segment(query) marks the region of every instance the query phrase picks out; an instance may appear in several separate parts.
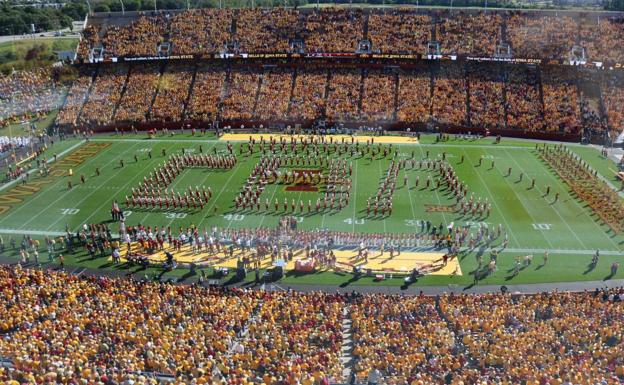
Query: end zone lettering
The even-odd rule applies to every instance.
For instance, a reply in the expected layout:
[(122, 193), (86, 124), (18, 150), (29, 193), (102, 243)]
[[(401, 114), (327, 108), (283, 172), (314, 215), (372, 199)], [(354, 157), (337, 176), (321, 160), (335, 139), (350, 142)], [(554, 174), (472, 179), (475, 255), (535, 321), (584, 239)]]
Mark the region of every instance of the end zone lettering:
[(0, 215), (6, 213), (12, 208), (23, 203), (25, 199), (35, 194), (45, 186), (59, 179), (56, 178), (66, 175), (68, 169), (77, 167), (87, 159), (92, 157), (110, 145), (110, 143), (99, 143), (89, 142), (67, 156), (55, 163), (49, 174), (45, 177), (37, 178), (25, 185), (18, 185), (8, 190), (0, 195)]
[(439, 205), (425, 204), (424, 207), (425, 205), (426, 212), (454, 212), (454, 210), (452, 206)]

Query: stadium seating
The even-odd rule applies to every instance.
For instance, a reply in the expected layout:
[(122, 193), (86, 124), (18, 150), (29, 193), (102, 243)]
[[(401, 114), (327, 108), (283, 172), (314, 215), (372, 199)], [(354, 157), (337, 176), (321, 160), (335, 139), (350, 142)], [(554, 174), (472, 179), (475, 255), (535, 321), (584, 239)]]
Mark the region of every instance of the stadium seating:
[(433, 118), (438, 122), (443, 124), (465, 126), (467, 122), (466, 118), (467, 112), (467, 107), (466, 103), (467, 99), (465, 73), (462, 67), (453, 65), (449, 63), (442, 63), (439, 69), (434, 75), (433, 100)]
[(81, 118), (80, 120), (81, 124), (88, 124), (99, 125), (108, 124), (113, 116), (114, 110), (121, 96), (127, 77), (129, 68), (124, 64), (119, 66), (108, 66), (101, 69), (97, 76), (87, 100), (83, 107)]
[(183, 120), (183, 113), (185, 109), (189, 93), (194, 71), (194, 65), (169, 65), (161, 78), (158, 87), (158, 91), (153, 104), (151, 112), (151, 120), (156, 121), (179, 121)]
[(429, 121), (432, 102), (431, 101), (431, 77), (429, 71), (425, 68), (421, 68), (411, 71), (402, 71), (399, 75), (399, 80), (397, 100), (397, 118), (401, 121), (423, 123)]
[(362, 62), (350, 67), (330, 64), (323, 66), (312, 62), (292, 63), (286, 68), (273, 61), (232, 63), (214, 60), (195, 63), (186, 62), (104, 65), (99, 69), (92, 85), (93, 70), (86, 66), (71, 88), (66, 102), (57, 119), (58, 124), (102, 126), (112, 122), (139, 123), (147, 122), (168, 123), (219, 120), (247, 125), (276, 122), (303, 123), (325, 118), (332, 122), (411, 125), (431, 123), (442, 126), (497, 130), (578, 135), (585, 129), (594, 135), (623, 130), (618, 106), (622, 98), (620, 74), (601, 74), (597, 71), (581, 70), (568, 66), (552, 66), (536, 67), (530, 65), (444, 61), (438, 62), (419, 62), (404, 68), (400, 66), (368, 66)]
[(580, 106), (575, 85), (575, 79), (563, 70), (555, 67), (556, 68), (549, 68), (544, 72), (543, 76), (545, 80), (543, 83), (544, 105), (544, 114), (546, 130), (554, 132), (578, 132), (581, 126), (580, 115)]
[(141, 122), (146, 121), (148, 113), (151, 107), (158, 83), (161, 67), (159, 63), (149, 63), (144, 65), (137, 65), (132, 68), (128, 78), (124, 93), (116, 110), (114, 120), (120, 121)]
[(56, 80), (54, 75), (50, 69), (38, 69), (31, 71), (25, 71), (15, 72), (6, 76), (0, 75), (0, 127), (26, 119), (31, 119), (41, 116), (61, 106), (63, 95), (66, 91), (66, 85), (62, 84)]
[(562, 15), (541, 12), (461, 10), (455, 11), (395, 9), (329, 8), (317, 9), (199, 9), (179, 11), (173, 14), (161, 12), (144, 15), (118, 23), (95, 19), (85, 30), (78, 54), (85, 61), (89, 56), (89, 49), (103, 46), (106, 57), (156, 55), (158, 43), (169, 42), (172, 46), (172, 55), (188, 54), (203, 55), (223, 52), (228, 43), (236, 43), (230, 47), (231, 52), (254, 53), (291, 53), (291, 43), (294, 38), (304, 42), (306, 52), (355, 52), (359, 40), (370, 39), (373, 52), (385, 53), (422, 54), (427, 53), (427, 44), (434, 41), (439, 42), (440, 53), (479, 56), (492, 56), (500, 43), (509, 44), (515, 58), (568, 59), (574, 46), (584, 47), (586, 56), (589, 60), (622, 62), (624, 58), (624, 47), (619, 43), (624, 37), (624, 18), (607, 15), (594, 15), (571, 13)]
[(191, 94), (189, 104), (187, 108), (187, 117), (191, 120), (210, 121), (216, 118), (219, 104), (226, 75), (225, 71), (222, 67), (214, 65), (205, 64), (198, 67), (195, 77), (195, 85)]
[(484, 384), (493, 382), (503, 384), (619, 384), (624, 378), (624, 328), (619, 321), (624, 317), (623, 289), (577, 293), (546, 293), (526, 296), (505, 294), (418, 296), (409, 295), (300, 293), (292, 291), (275, 292), (184, 286), (100, 277), (77, 277), (63, 272), (28, 270), (4, 265), (0, 270), (1, 311), (4, 316), (0, 321), (0, 356), (11, 364), (12, 370), (0, 366), (0, 380), (9, 383), (155, 383), (154, 374), (173, 376), (183, 383), (274, 384), (302, 384), (345, 383), (340, 360), (344, 316), (350, 318), (354, 360), (351, 366), (356, 377), (364, 381), (370, 371), (376, 369), (387, 384)]
[(470, 117), (470, 125), (483, 128), (501, 128), (505, 127), (505, 108), (504, 104), (505, 92), (505, 86), (502, 72), (495, 69), (485, 63), (478, 63), (480, 64), (470, 66), (468, 70)]
[(618, 134), (624, 130), (624, 109), (621, 108), (624, 104), (624, 84), (621, 79), (614, 76), (605, 76), (605, 77), (602, 83), (602, 93), (609, 126), (613, 130)]
[(538, 70), (534, 68), (519, 66), (514, 66), (508, 69), (507, 97), (506, 101), (507, 105), (507, 121), (508, 127), (530, 131), (541, 131), (543, 128), (543, 107), (540, 95), (540, 83)]
[(355, 69), (342, 69), (331, 72), (331, 78), (327, 100), (326, 109), (326, 114), (329, 119), (334, 120), (353, 120), (358, 118), (358, 106), (360, 98), (360, 82), (362, 77), (361, 70)]
[(92, 68), (82, 68), (78, 77), (73, 83), (69, 90), (63, 107), (57, 117), (57, 122), (62, 125), (72, 125), (76, 124), (82, 107), (88, 96), (88, 92), (92, 82), (94, 73)]
[(328, 76), (327, 70), (325, 69), (311, 67), (307, 69), (298, 70), (296, 74), (295, 82), (292, 94), (292, 102), (289, 117), (294, 120), (304, 121), (311, 120), (323, 115), (324, 112), (326, 87)]

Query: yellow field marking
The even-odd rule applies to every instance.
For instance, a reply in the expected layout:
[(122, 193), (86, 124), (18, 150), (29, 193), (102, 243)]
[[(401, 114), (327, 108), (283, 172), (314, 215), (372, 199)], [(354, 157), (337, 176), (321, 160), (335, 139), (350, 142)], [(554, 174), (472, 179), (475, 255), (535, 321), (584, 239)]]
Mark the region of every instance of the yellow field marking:
[[(366, 135), (362, 136), (336, 135), (327, 135), (323, 137), (328, 141), (332, 138), (334, 143), (341, 143), (344, 138), (345, 143), (351, 143), (351, 139), (362, 144), (372, 140), (376, 143), (386, 144), (390, 143), (397, 144), (419, 144), (418, 139), (414, 137), (392, 136), (370, 136)], [(282, 134), (278, 135), (266, 134), (236, 134), (226, 133), (219, 138), (220, 141), (241, 141), (245, 142), (249, 141), (250, 137), (258, 141), (263, 137), (266, 141), (271, 137), (279, 141), (283, 138), (290, 142), (291, 137), (296, 137), (298, 141), (302, 138), (310, 138), (315, 137), (310, 135), (288, 135)]]
[[(383, 255), (377, 250), (370, 250), (367, 263), (363, 258), (358, 258), (356, 250), (338, 250), (334, 249), (337, 265), (341, 270), (350, 271), (353, 266), (360, 266), (364, 269), (370, 269), (375, 272), (396, 273), (409, 273), (414, 267), (431, 275), (462, 275), (461, 268), (456, 258), (450, 259), (444, 267), (442, 259), (444, 253), (436, 252), (404, 252), (391, 258), (387, 250)], [(172, 253), (177, 263), (193, 263), (215, 267), (227, 267), (232, 269), (236, 268), (238, 258), (251, 257), (255, 250), (243, 254), (240, 250), (236, 250), (233, 257), (226, 256), (224, 252), (210, 254), (204, 250), (199, 253), (193, 253), (189, 245), (183, 246), (180, 252), (176, 252), (165, 242), (164, 249)], [(295, 253), (293, 260), (286, 263), (285, 270), (294, 270), (296, 261), (305, 259), (304, 251), (301, 250)], [(163, 262), (166, 258), (163, 250), (147, 256), (152, 262)], [(260, 268), (270, 268), (273, 264), (269, 255), (267, 256), (260, 261)], [(141, 253), (141, 247), (139, 243), (134, 243), (130, 246), (133, 252)], [(121, 257), (126, 256), (127, 246), (122, 244), (120, 250)]]

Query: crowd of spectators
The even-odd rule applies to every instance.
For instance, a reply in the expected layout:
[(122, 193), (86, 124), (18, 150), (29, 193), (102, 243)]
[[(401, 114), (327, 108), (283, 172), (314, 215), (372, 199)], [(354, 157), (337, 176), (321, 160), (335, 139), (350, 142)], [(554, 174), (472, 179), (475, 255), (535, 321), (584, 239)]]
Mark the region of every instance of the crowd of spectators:
[(82, 34), (82, 38), (79, 43), (77, 49), (77, 57), (85, 61), (89, 60), (90, 50), (100, 46), (101, 44), (99, 33), (100, 29), (97, 25), (89, 25), (83, 29)]
[(433, 101), (432, 105), (433, 117), (439, 123), (454, 125), (465, 126), (467, 122), (466, 120), (467, 110), (466, 105), (467, 97), (466, 80), (463, 67), (446, 63), (441, 63), (439, 70), (434, 74)]
[(579, 36), (581, 44), (586, 51), (586, 56), (592, 60), (596, 60), (600, 61), (607, 60), (611, 60), (620, 63), (624, 62), (624, 48), (620, 42), (624, 41), (624, 17), (603, 18), (599, 17), (595, 20), (591, 19), (581, 19), (579, 27)]
[(160, 63), (146, 63), (132, 68), (129, 75), (125, 90), (115, 114), (115, 121), (122, 121), (142, 122), (146, 120), (146, 116), (150, 109), (155, 91), (156, 91), (160, 75)]
[(611, 130), (616, 131), (616, 136), (621, 133), (624, 129), (624, 103), (624, 81), (614, 76), (605, 76), (602, 83), (602, 95), (604, 103), (605, 111), (607, 115), (608, 124)]
[(436, 39), (440, 44), (440, 51), (444, 54), (467, 54), (479, 56), (492, 56), (496, 51), (496, 46), (501, 39), (502, 16), (497, 13), (487, 12), (469, 13), (467, 14), (461, 12), (457, 13), (446, 13), (440, 17), (440, 21), (436, 25)]
[(386, 295), (365, 295), (355, 300), (351, 310), (354, 348), (353, 353), (354, 361), (354, 373), (360, 383), (364, 383), (371, 372), (377, 370), (388, 384), (429, 384), (440, 383), (441, 371), (456, 363), (460, 368), (459, 359), (453, 355), (454, 336), (435, 307), (435, 299), (431, 297)]
[(180, 65), (170, 64), (162, 76), (159, 83), (158, 92), (153, 104), (150, 118), (154, 121), (181, 121), (185, 107), (189, 94), (195, 66), (190, 64), (186, 64)]
[(624, 374), (624, 360), (622, 339), (624, 335), (620, 320), (624, 318), (624, 309), (620, 302), (614, 303), (615, 296), (621, 301), (621, 289), (609, 292), (560, 293), (545, 293), (533, 296), (514, 296), (495, 294), (472, 296), (443, 296), (440, 300), (440, 308), (466, 348), (466, 352), (475, 370), (466, 370), (465, 383), (472, 383), (482, 378), (498, 378), (501, 383), (551, 384), (583, 384), (596, 383), (619, 384)]
[(507, 121), (508, 127), (518, 129), (533, 131), (540, 131), (543, 127), (543, 109), (540, 96), (540, 82), (537, 69), (529, 67), (517, 66), (510, 66), (508, 69), (507, 96), (506, 100), (507, 104)]
[[(596, 134), (604, 134), (607, 129), (621, 131), (621, 80), (618, 74), (599, 76), (593, 71), (566, 66), (548, 66), (541, 68), (528, 65), (445, 61), (433, 63), (417, 63), (412, 67), (387, 66), (382, 68), (331, 66), (310, 63), (280, 68), (280, 63), (267, 61), (251, 65), (211, 62), (166, 64), (162, 76), (160, 63), (141, 65), (102, 65), (91, 87), (91, 71), (84, 70), (70, 90), (67, 101), (58, 118), (59, 123), (74, 124), (80, 112), (79, 124), (106, 124), (116, 110), (113, 121), (143, 122), (147, 119), (163, 122), (224, 120), (237, 122), (284, 121), (306, 122), (325, 118), (335, 122), (370, 122), (397, 121), (407, 123), (426, 123), (431, 121), (446, 125), (495, 129), (513, 129), (578, 134), (584, 126)], [(602, 88), (602, 102), (600, 93), (591, 85)]]
[(505, 128), (505, 123), (504, 89), (505, 85), (503, 77), (503, 72), (485, 63), (468, 66), (470, 125), (482, 128)]
[(38, 70), (14, 72), (6, 76), (0, 74), (0, 127), (10, 124), (43, 116), (49, 112), (60, 107), (66, 88), (54, 79), (51, 69), (36, 69)]
[(86, 103), (84, 104), (80, 118), (80, 123), (85, 124), (103, 125), (110, 123), (113, 116), (114, 110), (121, 96), (122, 91), (126, 81), (129, 69), (127, 65), (110, 65), (100, 68), (100, 69), (90, 92)]
[(292, 52), (292, 40), (302, 40), (307, 52), (355, 52), (360, 40), (367, 38), (371, 41), (373, 51), (383, 53), (422, 54), (427, 53), (427, 42), (438, 41), (442, 53), (481, 56), (490, 56), (496, 53), (498, 43), (509, 43), (516, 58), (568, 59), (573, 46), (583, 47), (589, 60), (624, 61), (624, 48), (619, 43), (624, 37), (624, 18), (598, 15), (555, 15), (513, 11), (445, 10), (371, 9), (344, 7), (328, 7), (302, 10), (278, 8), (198, 9), (182, 11), (173, 14), (162, 12), (152, 16), (142, 15), (124, 26), (112, 22), (102, 33), (97, 26), (90, 25), (85, 30), (78, 51), (80, 58), (87, 58), (89, 49), (102, 45), (108, 57), (155, 55), (159, 42), (171, 42), (172, 54), (210, 54), (222, 52), (228, 44), (230, 52), (253, 53), (281, 53)]
[(369, 15), (368, 24), (368, 38), (371, 40), (373, 51), (377, 52), (390, 53), (410, 54), (417, 53), (422, 54), (426, 53), (427, 44), (430, 40), (432, 24), (432, 20), (431, 16), (424, 14), (415, 14), (409, 10), (401, 9), (391, 9), (390, 11), (379, 13), (373, 13)]
[(225, 45), (231, 38), (231, 28), (234, 11), (231, 9), (225, 9), (205, 8), (177, 14), (171, 18), (170, 37), (170, 41), (172, 45), (172, 54), (176, 55), (187, 54), (208, 54), (222, 51)]
[(226, 76), (224, 68), (217, 65), (205, 64), (201, 64), (198, 68), (195, 77), (195, 81), (187, 110), (187, 118), (194, 120), (210, 121), (216, 118), (219, 104), (223, 90)]
[(544, 111), (545, 129), (552, 132), (571, 133), (578, 133), (581, 127), (580, 110), (580, 106), (577, 93), (577, 89), (574, 78), (563, 69), (557, 67), (553, 67), (544, 70), (542, 73), (542, 81), (544, 104)]
[(342, 297), (323, 294), (276, 293), (145, 283), (104, 278), (81, 278), (62, 273), (3, 267), (0, 271), (0, 287), (6, 300), (0, 306), (4, 316), (0, 322), (0, 328), (6, 335), (0, 342), (0, 355), (12, 360), (14, 371), (0, 369), (0, 381), (73, 383), (86, 382), (151, 383), (152, 379), (138, 374), (145, 371), (173, 375), (180, 379), (197, 383), (247, 384), (252, 383), (320, 383), (321, 378), (339, 375), (340, 330), (343, 305)]
[(220, 115), (225, 119), (231, 119), (250, 120), (254, 115), (254, 110), (260, 82), (261, 71), (253, 68), (237, 68), (232, 70), (227, 94), (223, 102), (223, 108)]
[(87, 97), (93, 78), (93, 69), (89, 68), (83, 68), (80, 72), (78, 77), (72, 84), (69, 90), (63, 106), (56, 118), (57, 122), (62, 125), (73, 125), (77, 123), (78, 116)]
[(624, 306), (624, 288), (577, 293), (545, 293), (534, 295), (493, 294), (424, 296), (420, 295), (299, 293), (291, 291), (269, 292), (258, 290), (227, 289), (197, 285), (185, 286), (100, 277), (75, 276), (62, 272), (34, 270), (6, 266), (0, 268), (0, 291), (5, 299), (0, 304), (3, 316), (0, 320), (0, 355), (11, 362), (13, 368), (0, 367), (0, 380), (9, 383), (123, 383), (140, 385), (156, 383), (153, 374), (173, 375), (178, 381), (201, 384), (319, 384), (352, 382), (342, 376), (341, 354), (343, 317), (350, 317), (353, 346), (352, 374), (361, 383), (410, 384), (421, 385), (437, 383), (454, 384), (619, 384), (624, 378)]
[(521, 13), (514, 13), (507, 21), (507, 37), (512, 49), (513, 54), (517, 57), (534, 58), (553, 58), (557, 59), (568, 58), (569, 54), (575, 43), (575, 38), (578, 34), (578, 24), (576, 20), (569, 16), (545, 17), (537, 17), (528, 15)]
[(165, 30), (168, 23), (168, 15), (149, 16), (141, 16), (135, 21), (121, 27), (116, 25), (107, 29), (102, 41), (107, 56), (155, 56), (158, 51), (158, 44), (164, 41)]
[(359, 40), (363, 38), (363, 32), (364, 20), (362, 10), (358, 8), (322, 8), (306, 14), (304, 14), (304, 20), (303, 29), (300, 34), (305, 43), (306, 52), (355, 52)]
[(395, 73), (382, 72), (373, 70), (369, 70), (364, 80), (364, 85), (362, 99), (362, 110), (359, 118), (368, 121), (394, 121), (396, 86), (397, 77)]
[(325, 95), (328, 77), (328, 73), (326, 69), (320, 68), (311, 68), (307, 69), (297, 70), (292, 96), (291, 108), (290, 109), (289, 118), (297, 120), (313, 120), (323, 115), (325, 107)]
[(608, 131), (606, 120), (604, 119), (600, 110), (600, 96), (595, 94), (596, 89), (588, 89), (580, 91), (580, 110), (582, 126), (585, 131), (594, 134), (600, 134), (607, 133)]
[(0, 136), (0, 154), (17, 149), (26, 147), (30, 145), (32, 138), (28, 137), (18, 137)]
[(263, 120), (284, 120), (287, 115), (289, 105), (293, 79), (293, 69), (282, 69), (276, 68), (266, 70), (262, 77), (262, 82), (259, 94), (255, 113), (258, 119)]
[(241, 52), (271, 53), (280, 52), (290, 52), (290, 41), (295, 38), (298, 28), (298, 13), (292, 9), (276, 8), (259, 10), (245, 8), (238, 11), (236, 26), (236, 38)]
[(334, 120), (339, 120), (346, 121), (358, 119), (358, 105), (360, 98), (360, 86), (362, 78), (362, 70), (358, 69), (340, 69), (332, 71), (329, 86), (329, 90), (326, 107), (326, 114), (329, 119)]
[(431, 92), (431, 78), (429, 68), (419, 68), (412, 71), (402, 71), (399, 75), (399, 80), (397, 100), (397, 117), (400, 121), (411, 122), (418, 122), (423, 123), (429, 120), (432, 103)]

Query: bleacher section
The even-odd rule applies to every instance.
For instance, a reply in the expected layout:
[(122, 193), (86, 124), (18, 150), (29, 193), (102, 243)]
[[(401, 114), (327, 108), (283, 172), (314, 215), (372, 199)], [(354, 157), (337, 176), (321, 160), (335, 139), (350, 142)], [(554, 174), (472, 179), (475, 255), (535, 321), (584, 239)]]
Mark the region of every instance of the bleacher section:
[(115, 58), (159, 55), (158, 47), (163, 43), (171, 46), (170, 54), (177, 55), (213, 56), (224, 54), (279, 54), (301, 52), (311, 55), (322, 53), (338, 53), (353, 54), (366, 42), (364, 51), (379, 54), (404, 54), (413, 55), (440, 54), (485, 57), (493, 57), (508, 54), (515, 58), (622, 62), (624, 58), (624, 16), (617, 13), (586, 13), (570, 11), (513, 11), (461, 9), (455, 10), (429, 9), (382, 9), (343, 8), (267, 9), (206, 9), (94, 15), (90, 19), (78, 51), (81, 60), (88, 61), (93, 58), (91, 49), (104, 48), (103, 58)]
[[(618, 71), (599, 71), (566, 66), (538, 66), (513, 64), (440, 61), (418, 62), (414, 64), (379, 62), (340, 64), (329, 61), (323, 67), (314, 62), (234, 61), (210, 60), (195, 63), (191, 61), (138, 62), (131, 65), (102, 63), (96, 66), (97, 74), (91, 87), (91, 71), (84, 71), (70, 90), (65, 106), (59, 115), (58, 124), (96, 128), (118, 124), (166, 124), (174, 128), (186, 123), (199, 124), (218, 121), (223, 125), (242, 127), (303, 124), (307, 126), (319, 120), (356, 126), (362, 124), (395, 128), (421, 128), (427, 126), (520, 135), (545, 133), (579, 138), (584, 131), (600, 138), (609, 130), (618, 135), (624, 125), (619, 107), (623, 97), (621, 76)], [(588, 77), (596, 80), (578, 80)]]

